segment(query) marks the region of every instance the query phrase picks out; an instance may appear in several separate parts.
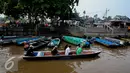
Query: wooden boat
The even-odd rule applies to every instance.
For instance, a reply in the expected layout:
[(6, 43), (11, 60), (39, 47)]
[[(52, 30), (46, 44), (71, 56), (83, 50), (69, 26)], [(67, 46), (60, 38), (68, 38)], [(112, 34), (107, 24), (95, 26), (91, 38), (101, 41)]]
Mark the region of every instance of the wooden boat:
[(76, 37), (68, 36), (63, 36), (63, 38), (62, 36), (63, 40), (72, 44), (77, 45), (82, 44), (85, 40), (85, 44), (82, 46), (90, 47), (90, 42), (89, 42), (85, 39)]
[(42, 39), (44, 38), (35, 37), (33, 38), (26, 38), (22, 40), (17, 41), (16, 43), (17, 45), (21, 45), (25, 42), (29, 42), (28, 43), (37, 41)]
[(95, 38), (95, 42), (99, 43), (108, 47), (118, 47), (120, 45), (118, 44), (113, 42), (100, 38)]
[(23, 56), (23, 59), (28, 60), (62, 60), (69, 59), (82, 58), (92, 58), (98, 56), (99, 53), (100, 55), (101, 51), (95, 50), (83, 50), (83, 54), (79, 55), (76, 55), (76, 53), (73, 49), (72, 53), (74, 53), (72, 55), (68, 55), (66, 56), (64, 51), (59, 51), (59, 54), (61, 55), (57, 55), (53, 56), (50, 51), (34, 51), (34, 55), (36, 56)]
[(124, 46), (125, 42), (121, 40), (113, 38), (107, 37), (103, 38), (109, 41), (114, 42), (118, 44), (120, 44), (120, 46)]
[[(19, 37), (14, 36), (4, 36), (4, 38), (2, 39), (0, 39), (0, 44), (6, 45), (7, 44), (11, 44), (13, 42), (11, 41), (15, 39)], [(1, 36), (0, 35), (0, 37), (1, 37)]]
[(47, 46), (50, 47), (59, 46), (61, 40), (59, 38), (55, 38), (54, 40), (53, 38)]
[(4, 44), (11, 44), (12, 43), (12, 39), (3, 39), (5, 40), (0, 40), (0, 44), (6, 45)]
[[(17, 38), (19, 36), (4, 36), (4, 39), (10, 39)], [(1, 35), (0, 38), (2, 37)]]
[(123, 38), (119, 38), (124, 41), (126, 42), (124, 43), (127, 47), (128, 46), (130, 45), (130, 39)]
[(44, 46), (48, 46), (46, 45), (50, 42), (48, 41), (41, 41), (43, 42), (39, 41), (35, 41), (37, 42), (33, 42), (29, 43), (32, 44), (34, 50), (38, 50), (40, 48)]
[(16, 39), (15, 39), (11, 42), (16, 43), (20, 41), (23, 41), (28, 39), (30, 38), (18, 38)]

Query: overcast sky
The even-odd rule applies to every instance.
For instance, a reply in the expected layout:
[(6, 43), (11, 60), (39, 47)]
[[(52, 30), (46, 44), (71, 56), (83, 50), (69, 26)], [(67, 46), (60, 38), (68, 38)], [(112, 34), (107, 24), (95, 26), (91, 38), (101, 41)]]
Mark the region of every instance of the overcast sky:
[(108, 13), (108, 15), (112, 16), (119, 15), (125, 15), (129, 17), (130, 17), (130, 0), (79, 0), (79, 6), (76, 6), (77, 11), (80, 12), (80, 15), (83, 15), (83, 11), (85, 10), (87, 15), (92, 16), (95, 14), (98, 14), (100, 16), (98, 17), (103, 17), (103, 16), (105, 12), (106, 8), (110, 10)]

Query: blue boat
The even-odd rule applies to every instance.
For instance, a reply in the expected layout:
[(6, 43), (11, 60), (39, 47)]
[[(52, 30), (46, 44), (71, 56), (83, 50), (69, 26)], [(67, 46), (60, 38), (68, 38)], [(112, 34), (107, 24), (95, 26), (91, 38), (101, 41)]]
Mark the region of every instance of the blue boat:
[(126, 45), (125, 44), (125, 42), (121, 40), (113, 38), (107, 37), (103, 38), (109, 41), (114, 42), (118, 44), (120, 44), (120, 46)]
[(15, 36), (3, 36), (3, 39), (2, 36), (0, 36), (0, 44), (6, 45), (11, 44), (14, 39), (19, 38)]
[[(4, 39), (13, 39), (19, 37), (17, 36), (3, 36)], [(2, 37), (1, 35), (0, 38)]]
[(18, 45), (21, 45), (25, 42), (31, 43), (30, 42), (38, 41), (41, 37), (35, 37), (33, 38), (25, 38), (21, 40), (16, 41), (17, 46)]
[(117, 47), (121, 45), (114, 42), (109, 41), (104, 39), (99, 38), (95, 38), (95, 42), (97, 42), (108, 47)]
[(52, 39), (47, 46), (50, 47), (59, 46), (61, 40), (58, 38), (54, 38), (56, 39)]
[(12, 39), (7, 39), (1, 40), (0, 38), (0, 44), (5, 45), (7, 45), (12, 43)]

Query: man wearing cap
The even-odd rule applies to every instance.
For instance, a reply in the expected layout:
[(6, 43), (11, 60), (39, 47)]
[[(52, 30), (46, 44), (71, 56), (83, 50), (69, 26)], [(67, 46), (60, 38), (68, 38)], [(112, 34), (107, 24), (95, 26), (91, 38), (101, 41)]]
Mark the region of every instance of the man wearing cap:
[(24, 43), (24, 51), (27, 51), (29, 48), (29, 43), (25, 42)]
[(30, 46), (26, 53), (26, 56), (34, 56), (33, 47), (31, 43)]

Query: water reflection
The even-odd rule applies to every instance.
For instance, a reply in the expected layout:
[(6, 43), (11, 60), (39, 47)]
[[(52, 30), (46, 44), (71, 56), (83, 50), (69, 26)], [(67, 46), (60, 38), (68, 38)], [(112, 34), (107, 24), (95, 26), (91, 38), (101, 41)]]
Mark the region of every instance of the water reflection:
[(27, 61), (21, 60), (19, 63), (19, 71), (17, 72), (13, 72), (16, 73), (35, 73), (39, 72), (44, 73), (71, 73), (73, 70), (73, 68), (72, 68), (67, 65), (66, 66), (66, 61)]
[(123, 57), (128, 55), (126, 54), (130, 51), (129, 46), (127, 47), (122, 47), (114, 48), (110, 48), (97, 44), (93, 44), (99, 46), (102, 48), (102, 53), (105, 53), (115, 57)]
[[(67, 65), (74, 69), (71, 73), (80, 73), (78, 71), (80, 70), (81, 71), (83, 67), (81, 66), (85, 63), (91, 63), (95, 61), (101, 57), (98, 56), (94, 58), (83, 59), (79, 59), (73, 60), (67, 62)], [(87, 65), (86, 66), (87, 68)]]
[(104, 48), (103, 51), (105, 53), (115, 57), (123, 57), (127, 56), (127, 54), (130, 49), (127, 47), (123, 47), (119, 48)]

